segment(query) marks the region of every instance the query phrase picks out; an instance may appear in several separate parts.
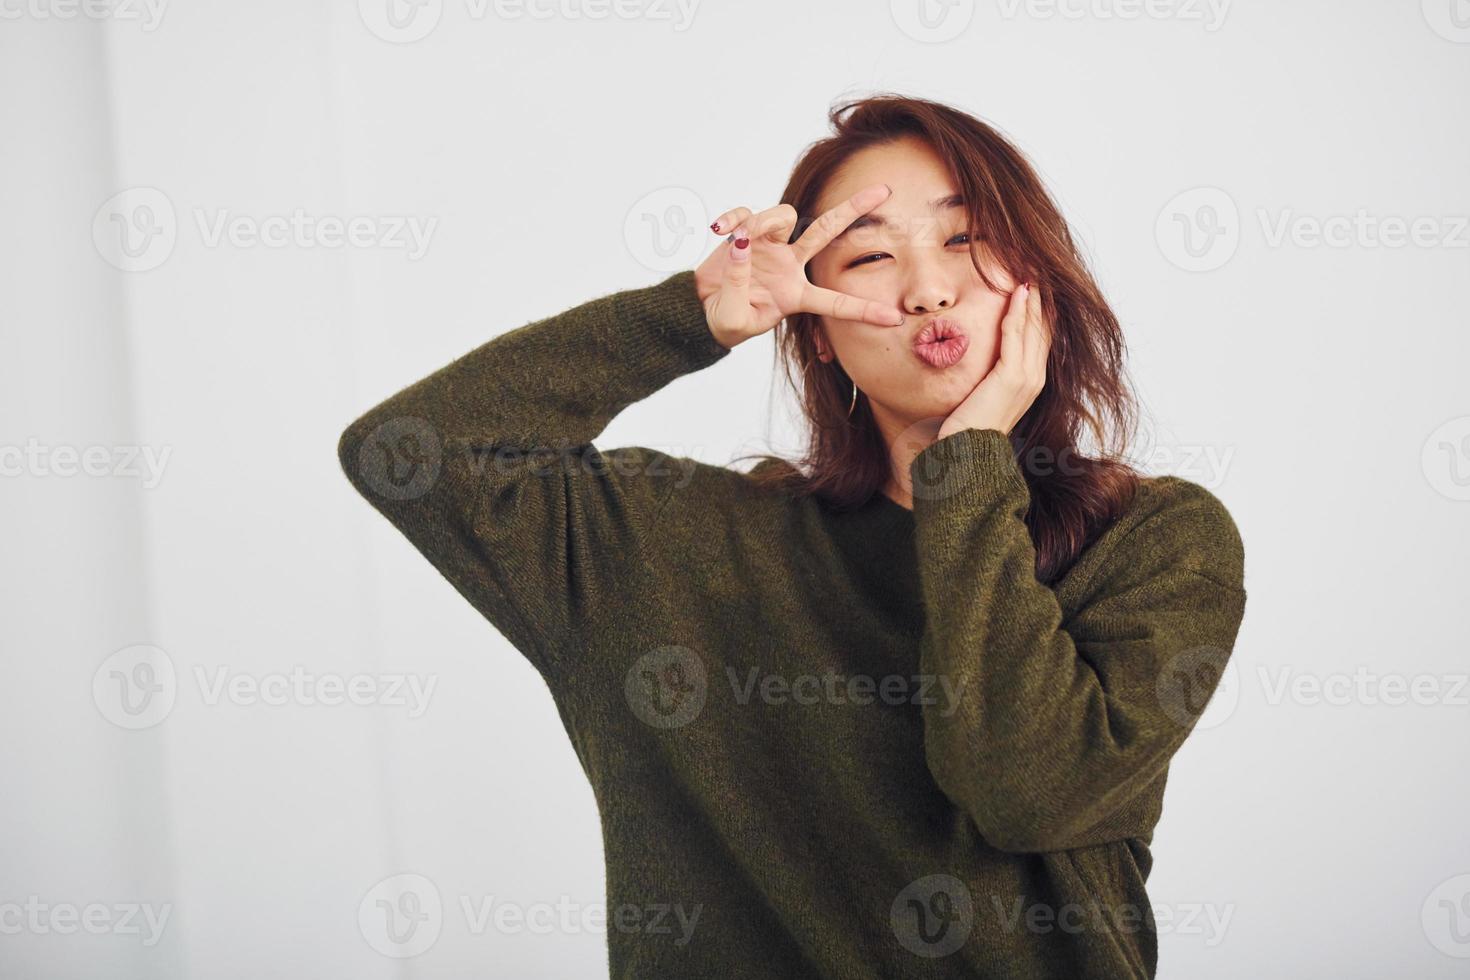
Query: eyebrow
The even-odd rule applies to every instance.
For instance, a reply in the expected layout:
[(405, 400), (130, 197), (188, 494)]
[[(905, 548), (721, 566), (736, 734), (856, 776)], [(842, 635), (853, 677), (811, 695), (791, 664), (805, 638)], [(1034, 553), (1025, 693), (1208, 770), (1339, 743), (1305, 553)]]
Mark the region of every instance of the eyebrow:
[[(829, 242), (829, 246), (840, 243), (849, 232), (868, 227), (889, 227), (889, 222), (881, 216), (869, 212), (859, 216)], [(962, 194), (957, 193), (936, 199), (930, 202), (930, 208), (934, 210), (947, 210), (964, 207), (964, 202)]]

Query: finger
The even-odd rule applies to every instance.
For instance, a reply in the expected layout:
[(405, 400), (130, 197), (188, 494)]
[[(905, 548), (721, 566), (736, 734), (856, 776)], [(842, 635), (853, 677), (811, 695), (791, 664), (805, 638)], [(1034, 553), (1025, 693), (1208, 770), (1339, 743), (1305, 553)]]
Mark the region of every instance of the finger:
[(1002, 320), (999, 365), (1006, 365), (1019, 371), (1024, 368), (1024, 332), (1029, 292), (1025, 284), (1021, 284), (1012, 292), (1007, 310)]
[(723, 213), (711, 224), (711, 230), (718, 234), (726, 233), (744, 221), (752, 214), (751, 209), (743, 207), (737, 207)]
[(790, 204), (782, 203), (759, 213), (745, 222), (753, 237), (776, 244), (787, 245), (798, 218), (795, 208)]
[(726, 262), (720, 294), (720, 305), (727, 310), (745, 311), (749, 305), (749, 290), (751, 279), (751, 242), (746, 227), (742, 224), (735, 229), (733, 241), (726, 246), (730, 261)]
[(884, 183), (869, 186), (823, 214), (813, 222), (793, 245), (798, 260), (804, 265), (858, 218), (888, 199), (892, 191)]
[(904, 323), (905, 317), (902, 312), (886, 304), (815, 286), (809, 283), (804, 288), (800, 301), (798, 312), (811, 312), (831, 318), (863, 322), (883, 326), (896, 326)]
[(1044, 383), (1051, 339), (1050, 325), (1046, 317), (1040, 290), (1033, 286), (1028, 301), (1028, 331), (1025, 356), (1028, 376), (1039, 384)]

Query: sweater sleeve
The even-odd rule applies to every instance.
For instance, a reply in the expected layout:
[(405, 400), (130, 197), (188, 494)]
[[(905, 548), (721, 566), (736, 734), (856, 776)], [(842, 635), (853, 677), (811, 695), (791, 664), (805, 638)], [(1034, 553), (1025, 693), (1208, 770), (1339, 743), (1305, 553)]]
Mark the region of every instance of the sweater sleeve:
[(1160, 777), (1206, 706), (1229, 656), (1244, 612), (1243, 546), (1224, 504), (1202, 487), (1184, 480), (1168, 480), (1169, 489), (1108, 540), (1066, 617), (1057, 593), (1035, 577), (1036, 552), (1024, 521), (1030, 493), (1007, 437), (996, 429), (959, 430), (929, 445), (913, 460), (915, 537), (926, 620), (920, 651), (922, 672), (953, 683), (957, 702), (944, 710), (924, 705), (925, 754), (931, 773), (945, 794), (972, 817), (981, 834), (996, 848), (1017, 853), (1062, 850), (1152, 833), (1145, 791)]
[(635, 446), (601, 451), (590, 443), (620, 411), (682, 375), (710, 365), (730, 352), (713, 337), (694, 285), (694, 272), (686, 269), (652, 286), (605, 295), (553, 316), (511, 329), (387, 399), (353, 422), (340, 436), (338, 454), (347, 479), (549, 680), (565, 668), (570, 640), (649, 541), (661, 507), (692, 476), (693, 460)]

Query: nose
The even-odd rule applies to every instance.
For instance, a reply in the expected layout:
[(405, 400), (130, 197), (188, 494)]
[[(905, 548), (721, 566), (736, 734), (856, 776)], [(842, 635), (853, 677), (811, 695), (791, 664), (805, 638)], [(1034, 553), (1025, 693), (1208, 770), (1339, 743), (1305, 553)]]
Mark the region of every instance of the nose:
[(946, 281), (943, 269), (936, 263), (919, 261), (913, 268), (904, 289), (903, 306), (906, 313), (918, 315), (952, 307), (955, 301), (954, 287)]

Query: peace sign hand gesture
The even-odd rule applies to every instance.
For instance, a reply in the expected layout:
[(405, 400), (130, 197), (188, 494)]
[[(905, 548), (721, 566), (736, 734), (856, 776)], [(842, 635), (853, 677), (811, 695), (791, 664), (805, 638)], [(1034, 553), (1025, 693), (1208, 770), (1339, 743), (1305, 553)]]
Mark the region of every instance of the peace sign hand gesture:
[(773, 329), (782, 319), (799, 311), (886, 326), (898, 326), (905, 319), (902, 311), (882, 303), (814, 286), (806, 277), (805, 264), (857, 218), (886, 200), (892, 191), (884, 183), (868, 187), (820, 216), (793, 244), (788, 242), (799, 216), (790, 204), (782, 204), (753, 215), (747, 207), (724, 212), (710, 227), (716, 232), (734, 227), (733, 241), (720, 245), (695, 271), (696, 289), (704, 307), (709, 328), (719, 343), (728, 348)]

